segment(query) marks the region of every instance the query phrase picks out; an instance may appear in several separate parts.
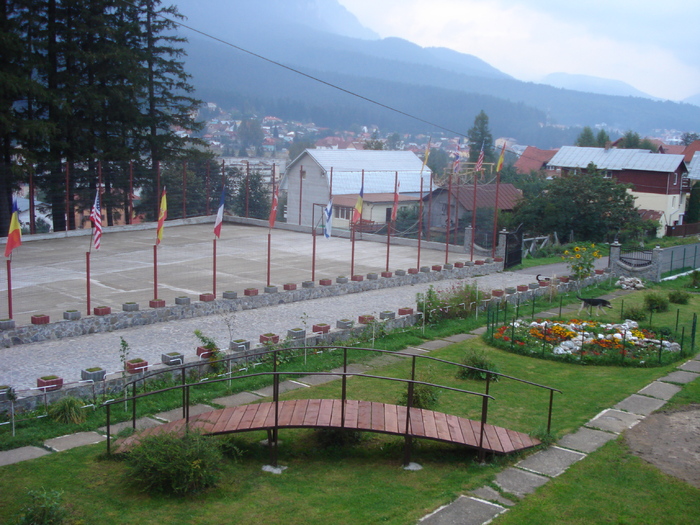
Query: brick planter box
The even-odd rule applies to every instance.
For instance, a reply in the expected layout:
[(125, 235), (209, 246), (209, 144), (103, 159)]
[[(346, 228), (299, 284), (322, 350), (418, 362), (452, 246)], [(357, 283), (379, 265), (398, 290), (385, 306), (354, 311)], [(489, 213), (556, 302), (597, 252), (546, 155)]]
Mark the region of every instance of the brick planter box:
[(570, 277), (568, 276), (563, 276), (559, 278), (561, 283), (568, 283), (570, 279)]
[(283, 289), (286, 291), (292, 291), (297, 289), (297, 285), (294, 283), (287, 283), (283, 285)]
[(63, 378), (55, 376), (45, 376), (43, 377), (37, 378), (37, 387), (41, 389), (46, 392), (60, 389), (63, 385)]
[(319, 281), (319, 285), (324, 286), (329, 286), (332, 284), (332, 280), (330, 279), (320, 279)]
[(125, 362), (125, 368), (128, 373), (134, 374), (148, 371), (148, 362), (144, 360), (131, 360)]
[(32, 315), (31, 318), (31, 324), (37, 325), (41, 325), (48, 324), (50, 320), (49, 315), (41, 314), (37, 314), (39, 315)]
[(529, 289), (528, 285), (518, 285), (516, 288), (518, 292), (525, 292), (529, 290)]
[(237, 298), (237, 292), (233, 291), (224, 291), (222, 295), (223, 299), (225, 299), (232, 300)]
[(409, 268), (408, 270), (408, 274), (414, 275), (419, 273), (419, 269), (417, 268)]
[(361, 324), (371, 324), (375, 319), (373, 315), (360, 315), (358, 318), (358, 322)]
[(254, 288), (246, 288), (244, 291), (244, 295), (247, 296), (257, 296), (258, 294), (258, 289)]
[(352, 281), (356, 282), (360, 282), (364, 280), (364, 276), (362, 275), (353, 275), (351, 278)]
[(412, 315), (414, 312), (413, 308), (405, 307), (398, 309), (398, 315), (403, 316), (408, 315)]
[(393, 274), (392, 273), (391, 271), (384, 271), (379, 275), (384, 278), (391, 278)]
[(548, 281), (538, 281), (540, 287), (545, 287), (549, 286), (550, 282)]
[(503, 257), (496, 257), (492, 260), (494, 260), (494, 262), (502, 262), (504, 261)]
[(484, 264), (484, 260), (477, 260), (473, 262), (475, 263), (473, 264), (478, 265), (482, 265)]
[(152, 308), (161, 308), (165, 307), (165, 300), (161, 299), (154, 299), (149, 301), (149, 307)]
[(596, 275), (600, 275), (604, 274), (605, 270), (603, 269), (595, 269), (595, 273)]
[(324, 323), (320, 323), (318, 324), (314, 324), (312, 327), (313, 332), (316, 333), (320, 333), (325, 334), (329, 332), (331, 327), (329, 324)]
[(432, 271), (434, 271), (438, 272), (442, 270), (442, 266), (440, 265), (433, 265), (431, 268)]
[(279, 335), (271, 333), (266, 333), (268, 334), (261, 334), (259, 338), (260, 343), (270, 343), (275, 344), (279, 343)]
[(504, 290), (500, 289), (496, 290), (492, 290), (491, 295), (494, 297), (501, 297), (505, 294)]
[(94, 308), (94, 315), (98, 316), (102, 316), (111, 314), (111, 308), (106, 306), (99, 306)]
[(205, 359), (211, 357), (214, 353), (216, 351), (202, 346), (198, 346), (196, 350), (196, 354), (201, 358)]
[(199, 295), (199, 300), (202, 302), (211, 302), (215, 300), (216, 296), (212, 293), (203, 293)]

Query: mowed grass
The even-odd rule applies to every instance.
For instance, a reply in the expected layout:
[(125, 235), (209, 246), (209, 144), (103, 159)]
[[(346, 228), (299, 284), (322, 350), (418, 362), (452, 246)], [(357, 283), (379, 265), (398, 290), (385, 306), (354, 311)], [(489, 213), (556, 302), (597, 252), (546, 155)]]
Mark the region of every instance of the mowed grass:
[[(74, 523), (188, 523), (302, 523), (307, 524), (410, 523), (472, 489), (491, 483), (496, 473), (519, 459), (517, 455), (505, 458), (491, 458), (485, 466), (479, 465), (474, 452), (455, 446), (420, 440), (415, 443), (412, 460), (422, 464), (423, 470), (413, 472), (402, 470), (403, 440), (399, 437), (367, 433), (359, 446), (323, 449), (312, 430), (281, 430), (279, 459), (288, 469), (279, 477), (260, 471), (269, 461), (267, 449), (258, 443), (267, 436), (260, 431), (235, 438), (244, 453), (241, 463), (223, 462), (223, 479), (218, 487), (191, 498), (178, 499), (146, 494), (130, 482), (125, 463), (101, 459), (105, 445), (84, 447), (0, 468), (0, 521), (10, 521), (28, 501), (27, 490), (42, 488), (62, 490)], [(530, 496), (503, 517), (516, 523), (697, 523), (698, 490), (665, 476), (629, 454), (621, 443), (614, 442)], [(642, 369), (578, 366), (515, 355), (489, 347), (482, 339), (474, 339), (432, 352), (431, 356), (458, 362), (470, 347), (483, 348), (503, 373), (563, 390), (563, 394), (555, 393), (552, 432), (558, 437), (573, 431), (599, 413), (676, 367)], [(550, 392), (504, 379), (491, 385), (488, 422), (524, 432), (545, 430)], [(348, 398), (395, 403), (405, 388), (405, 384), (357, 377), (348, 380)], [(454, 366), (417, 358), (418, 379), (483, 393), (485, 382), (456, 379)], [(478, 419), (482, 407), (477, 397), (444, 391), (437, 410)], [(285, 398), (337, 398), (340, 394), (340, 381), (286, 393)], [(411, 358), (399, 358), (371, 371), (379, 376), (410, 378)], [(416, 345), (422, 338), (408, 333), (400, 337)], [(552, 488), (572, 474), (579, 476), (560, 488)], [(597, 469), (588, 470), (590, 461), (597, 462)], [(668, 520), (652, 521), (659, 516), (671, 516)], [(522, 507), (525, 515), (513, 518)], [(456, 333), (453, 325), (445, 333)], [(655, 507), (655, 513), (643, 509)]]

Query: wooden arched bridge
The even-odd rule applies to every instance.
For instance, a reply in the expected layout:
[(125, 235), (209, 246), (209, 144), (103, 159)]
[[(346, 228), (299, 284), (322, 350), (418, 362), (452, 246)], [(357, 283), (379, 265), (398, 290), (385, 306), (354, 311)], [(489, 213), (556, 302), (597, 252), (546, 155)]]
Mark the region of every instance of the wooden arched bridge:
[[(215, 379), (206, 383), (269, 375), (273, 376), (273, 390), (272, 401), (215, 410), (193, 416), (189, 415), (189, 390), (205, 383), (185, 383), (185, 371), (186, 365), (182, 369), (182, 384), (165, 389), (136, 395), (134, 382), (134, 394), (125, 400), (133, 403), (133, 427), (136, 428), (136, 403), (138, 399), (174, 389), (183, 389), (183, 419), (149, 428), (117, 442), (116, 447), (117, 452), (127, 451), (145, 437), (167, 432), (181, 433), (195, 429), (206, 435), (218, 435), (259, 430), (267, 430), (272, 464), (277, 465), (277, 436), (280, 428), (329, 428), (367, 431), (404, 436), (405, 443), (404, 464), (410, 461), (411, 441), (415, 438), (429, 439), (463, 446), (478, 450), (482, 459), (486, 453), (506, 454), (530, 448), (540, 444), (538, 440), (526, 434), (487, 423), (488, 404), (493, 398), (488, 392), (492, 376), (511, 379), (549, 390), (550, 396), (548, 431), (551, 423), (552, 400), (555, 389), (496, 373), (487, 373), (486, 392), (482, 393), (419, 381), (415, 377), (416, 359), (428, 359), (461, 367), (467, 366), (427, 356), (412, 356), (412, 370), (410, 380), (347, 371), (347, 351), (356, 349), (334, 347), (344, 352), (344, 372), (302, 372), (278, 371), (278, 350), (267, 351), (260, 354), (273, 353), (272, 370)], [(412, 406), (415, 385), (421, 385), (453, 391), (481, 398), (481, 417), (478, 421)], [(340, 399), (320, 399), (280, 400), (280, 375), (325, 375), (340, 376), (342, 391)], [(406, 383), (408, 406), (348, 399), (346, 393), (346, 381), (351, 376), (358, 376)], [(110, 451), (110, 406), (126, 401), (122, 399), (107, 402), (108, 438), (108, 451)], [(371, 349), (361, 349), (375, 352), (398, 353)]]

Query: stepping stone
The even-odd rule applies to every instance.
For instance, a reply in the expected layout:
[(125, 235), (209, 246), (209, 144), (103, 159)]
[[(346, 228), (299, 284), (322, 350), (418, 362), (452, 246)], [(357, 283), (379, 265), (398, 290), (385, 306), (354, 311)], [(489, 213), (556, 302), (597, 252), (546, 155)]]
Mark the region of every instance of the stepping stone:
[(574, 463), (586, 457), (584, 454), (557, 447), (549, 447), (551, 448), (539, 451), (516, 464), (515, 466), (552, 477), (558, 476)]
[(333, 375), (309, 375), (298, 378), (298, 382), (313, 386), (323, 384), (337, 380), (341, 378), (341, 376)]
[(681, 371), (675, 371), (657, 380), (671, 383), (686, 384), (691, 382), (697, 378), (699, 375), (691, 372)]
[(491, 520), (508, 509), (489, 502), (464, 496), (460, 496), (457, 500), (422, 518), (418, 523), (425, 525), (481, 525)]
[(51, 439), (44, 442), (45, 446), (57, 452), (64, 451), (81, 446), (94, 444), (106, 441), (107, 437), (96, 432), (79, 432), (81, 433), (72, 434)]
[(423, 355), (429, 352), (426, 350), (419, 348), (410, 347), (403, 350), (397, 352), (397, 354), (405, 355), (406, 356), (419, 355)]
[(613, 408), (626, 411), (627, 412), (644, 416), (648, 415), (662, 407), (666, 402), (665, 400), (657, 399), (636, 394), (632, 394), (627, 398), (616, 404)]
[(22, 461), (29, 460), (51, 454), (48, 450), (39, 447), (29, 446), (19, 448), (5, 451), (0, 451), (0, 466), (3, 466), (18, 463)]
[(495, 483), (503, 490), (508, 493), (513, 494), (521, 498), (528, 494), (533, 492), (539, 487), (545, 484), (550, 479), (534, 473), (511, 467), (496, 475)]
[(472, 331), (471, 334), (479, 336), (485, 334), (487, 330), (487, 328), (486, 326), (482, 326)]
[(472, 333), (473, 334), (458, 334), (443, 338), (443, 339), (452, 343), (457, 343), (477, 337), (476, 334)]
[[(183, 411), (182, 407), (175, 409), (165, 412), (158, 413), (153, 417), (169, 422), (178, 420), (183, 418)], [(191, 406), (189, 408), (189, 417), (216, 410), (214, 408), (208, 405), (202, 404)]]
[(216, 404), (221, 405), (228, 408), (238, 406), (249, 404), (260, 400), (262, 397), (253, 393), (249, 392), (242, 392), (237, 394), (232, 395), (218, 398), (211, 400)]
[[(365, 373), (372, 368), (366, 365), (356, 364), (349, 364), (347, 367), (347, 373)], [(339, 373), (343, 373), (344, 371), (343, 367), (339, 367), (331, 370), (330, 372), (338, 374)]]
[[(296, 382), (291, 381), (287, 380), (279, 383), (279, 393), (283, 393), (305, 387), (305, 386)], [(268, 386), (252, 392), (255, 394), (262, 397), (273, 397), (273, 385)]]
[(586, 424), (586, 426), (595, 428), (611, 432), (620, 433), (632, 427), (640, 421), (643, 417), (637, 415), (612, 409), (607, 409)]
[(700, 373), (700, 361), (695, 360), (691, 360), (678, 367), (681, 369), (685, 371)]
[(427, 341), (419, 345), (420, 348), (427, 350), (436, 350), (445, 347), (453, 343), (443, 340), (434, 340), (432, 341)]
[(497, 491), (491, 487), (485, 486), (478, 489), (471, 491), (471, 494), (478, 498), (490, 501), (499, 503), (506, 506), (512, 506), (516, 503), (504, 497)]
[[(163, 422), (149, 417), (143, 417), (136, 420), (136, 430), (141, 430), (163, 424)], [(113, 436), (117, 434), (125, 428), (132, 428), (132, 421), (129, 420), (110, 425), (110, 435)], [(108, 428), (104, 426), (97, 429), (99, 432), (106, 433)]]
[(618, 436), (612, 433), (581, 427), (576, 433), (567, 435), (563, 437), (558, 441), (558, 445), (585, 453), (589, 453), (593, 452), (609, 441), (616, 439)]
[(672, 384), (655, 381), (643, 389), (638, 392), (640, 394), (665, 400), (669, 400), (677, 393), (681, 390), (681, 387)]

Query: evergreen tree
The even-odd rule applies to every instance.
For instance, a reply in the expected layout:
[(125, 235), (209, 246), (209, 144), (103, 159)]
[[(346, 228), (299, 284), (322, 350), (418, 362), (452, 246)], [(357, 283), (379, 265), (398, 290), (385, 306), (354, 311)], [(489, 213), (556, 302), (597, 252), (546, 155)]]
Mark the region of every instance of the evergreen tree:
[(476, 162), (483, 146), (484, 154), (484, 162), (494, 162), (493, 137), (489, 128), (489, 119), (483, 109), (475, 118), (473, 127), (468, 132), (469, 146), (470, 150), (469, 159), (470, 162)]
[(258, 172), (254, 172), (247, 176), (243, 174), (237, 179), (235, 193), (233, 200), (233, 212), (240, 216), (261, 219), (267, 219), (270, 212), (271, 198), (269, 190), (264, 183), (262, 175)]
[(596, 147), (597, 145), (592, 129), (588, 126), (585, 126), (582, 131), (579, 135), (575, 142), (575, 146), (580, 147)]
[(604, 129), (600, 129), (597, 135), (596, 136), (596, 146), (599, 147), (604, 148), (610, 142), (610, 138), (608, 134)]
[(693, 223), (700, 222), (700, 185), (696, 182), (693, 186), (688, 200), (687, 209), (684, 218), (684, 223)]

